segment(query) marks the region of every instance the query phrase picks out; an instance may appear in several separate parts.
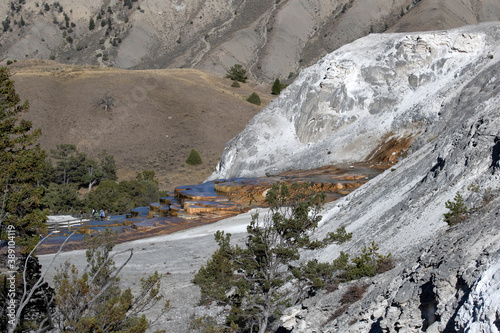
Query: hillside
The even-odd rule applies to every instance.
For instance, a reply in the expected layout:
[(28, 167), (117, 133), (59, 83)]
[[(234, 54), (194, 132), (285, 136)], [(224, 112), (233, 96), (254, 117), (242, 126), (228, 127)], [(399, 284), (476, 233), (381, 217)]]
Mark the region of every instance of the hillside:
[[(252, 92), (257, 91), (265, 105), (272, 97), (269, 86), (249, 83), (233, 89), (230, 80), (197, 70), (179, 69), (134, 71), (84, 66), (68, 66), (49, 61), (20, 61), (10, 65), (16, 87), (22, 99), (29, 100), (31, 110), (24, 116), (33, 121), (33, 125), (42, 129), (41, 146), (49, 152), (59, 144), (75, 144), (79, 150), (95, 158), (104, 150), (115, 157), (118, 169), (118, 176), (122, 179), (132, 178), (142, 170), (155, 170), (162, 189), (170, 189), (179, 184), (200, 182), (212, 172), (227, 141), (241, 130), (252, 116), (263, 107), (248, 103), (246, 99)], [(194, 168), (184, 163), (192, 148), (198, 150), (202, 156), (203, 164)], [(114, 107), (107, 111), (96, 105), (96, 101), (106, 94), (114, 99)]]
[[(271, 99), (267, 84), (278, 77), (290, 84), (302, 69), (345, 44), (372, 33), (420, 31), (452, 28), (474, 23), (500, 19), (500, 2), (496, 0), (483, 1), (427, 0), (336, 0), (320, 1), (290, 0), (180, 1), (134, 1), (128, 6), (126, 1), (106, 0), (41, 2), (0, 0), (0, 12), (3, 18), (0, 34), (0, 66), (11, 62), (22, 97), (31, 101), (32, 111), (29, 115), (44, 132), (41, 145), (49, 150), (61, 143), (74, 143), (85, 152), (96, 155), (103, 149), (116, 156), (122, 178), (133, 177), (139, 169), (155, 169), (164, 189), (181, 183), (202, 181), (213, 171), (225, 143), (237, 133), (258, 110), (244, 102), (240, 113), (232, 110), (233, 101), (225, 99), (226, 93), (239, 95), (238, 104), (255, 89), (263, 96), (265, 104)], [(215, 84), (223, 94), (184, 93), (192, 88), (181, 86), (174, 94), (142, 101), (141, 93), (151, 87), (147, 83), (138, 87), (130, 85), (163, 68), (189, 68), (202, 70), (205, 84), (209, 73), (224, 75), (229, 67), (237, 62), (243, 64), (253, 81), (249, 89), (230, 89), (223, 80)], [(130, 112), (132, 119), (105, 116), (92, 107), (94, 101), (107, 92), (119, 95), (121, 105), (137, 94), (143, 113)], [(182, 165), (186, 151), (193, 147), (200, 149), (206, 163), (200, 168), (186, 173)], [(218, 116), (228, 121), (226, 130), (216, 133), (211, 126), (201, 126), (197, 111), (210, 113), (209, 124), (215, 124)], [(179, 126), (174, 129), (161, 111), (165, 105), (180, 107), (185, 119), (176, 121)], [(121, 72), (111, 67), (148, 70), (153, 72)], [(116, 73), (126, 85), (117, 90), (114, 80)], [(202, 110), (207, 100), (224, 105)], [(150, 135), (146, 145), (145, 128), (154, 133), (160, 133), (165, 129), (171, 133)], [(27, 70), (39, 59), (44, 59), (36, 70)], [(108, 80), (101, 80), (102, 73), (108, 73)], [(94, 28), (90, 30), (90, 18), (94, 21)], [(213, 89), (209, 82), (203, 89)], [(193, 136), (200, 127), (203, 133)], [(188, 79), (199, 80), (196, 74)], [(58, 90), (64, 91), (65, 96), (60, 96)], [(187, 132), (193, 135), (182, 138)]]
[[(500, 24), (490, 23), (446, 31), (405, 34), (373, 34), (337, 50), (301, 73), (300, 77), (251, 121), (244, 131), (229, 142), (214, 177), (251, 176), (288, 169), (314, 167), (340, 161), (347, 163), (371, 158), (392, 138), (410, 137), (411, 145), (400, 155), (396, 154), (394, 166), (347, 196), (326, 206), (321, 224), (314, 234), (318, 239), (342, 225), (353, 234), (353, 241), (311, 252), (306, 258), (331, 262), (342, 251), (356, 254), (374, 241), (383, 253), (391, 253), (396, 263), (394, 268), (382, 274), (358, 282), (366, 288), (361, 299), (347, 305), (341, 300), (351, 284), (341, 284), (336, 291), (320, 290), (312, 297), (289, 308), (272, 324), (275, 330), (297, 333), (330, 332), (498, 332), (500, 307), (500, 235), (498, 231), (500, 220), (500, 138), (499, 95)], [(193, 274), (209, 257), (216, 246), (211, 233), (219, 229), (232, 233), (235, 242), (241, 243), (251, 214), (245, 214), (218, 223), (169, 235), (118, 245), (117, 250), (133, 247), (138, 255), (124, 270), (123, 284), (133, 286), (144, 270), (168, 273), (163, 290), (175, 308), (159, 326), (177, 332), (186, 332), (191, 314), (216, 316), (220, 308), (198, 306), (199, 289), (191, 283)], [(443, 219), (447, 202), (453, 201), (457, 193), (461, 193), (469, 210), (466, 220), (450, 227)], [(63, 254), (59, 260), (84, 258), (83, 250)], [(47, 263), (51, 256), (42, 256), (41, 261)]]
[[(495, 0), (486, 1), (428, 0), (292, 0), (224, 1), (220, 0), (130, 1), (106, 0), (41, 2), (0, 0), (0, 7), (3, 23), (0, 33), (0, 60), (52, 59), (69, 64), (103, 65), (110, 67), (141, 69), (166, 68), (195, 68), (223, 73), (235, 63), (242, 63), (256, 80), (269, 82), (277, 78), (292, 80), (304, 67), (314, 63), (323, 56), (347, 43), (371, 33), (420, 31), (452, 28), (474, 23), (500, 20), (500, 2)], [(91, 30), (91, 17), (94, 24)]]

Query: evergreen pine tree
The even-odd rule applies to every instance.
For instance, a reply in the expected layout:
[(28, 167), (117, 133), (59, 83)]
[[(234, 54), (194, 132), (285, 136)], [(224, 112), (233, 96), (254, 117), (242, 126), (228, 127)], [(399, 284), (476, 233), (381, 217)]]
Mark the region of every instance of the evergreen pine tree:
[(241, 64), (236, 64), (232, 66), (231, 66), (229, 70), (227, 71), (226, 78), (229, 78), (234, 81), (238, 81), (244, 83), (246, 83), (248, 78), (246, 74), (246, 71)]
[(21, 247), (22, 252), (28, 252), (39, 242), (39, 236), (46, 228), (46, 216), (41, 210), (42, 189), (36, 185), (42, 174), (45, 163), (45, 152), (38, 146), (37, 141), (41, 133), (39, 129), (33, 130), (31, 122), (25, 119), (21, 119), (21, 113), (28, 111), (28, 102), (20, 103), (20, 99), (14, 88), (14, 82), (10, 80), (8, 68), (0, 68), (0, 194), (1, 198), (0, 221), (1, 240), (7, 240), (6, 228), (10, 225), (16, 232), (16, 244)]
[(289, 300), (291, 294), (280, 289), (294, 276), (294, 266), (300, 258), (300, 249), (313, 249), (322, 247), (333, 242), (340, 243), (350, 240), (352, 235), (346, 232), (344, 228), (339, 228), (336, 233), (329, 233), (324, 240), (312, 240), (309, 236), (311, 231), (315, 229), (321, 218), (319, 214), (326, 197), (325, 193), (316, 193), (310, 184), (297, 184), (276, 183), (267, 193), (266, 200), (270, 210), (269, 214), (262, 218), (255, 213), (247, 229), (248, 234), (245, 247), (230, 245), (230, 235), (219, 230), (215, 235), (219, 248), (207, 263), (197, 273), (193, 281), (200, 286), (202, 303), (208, 304), (213, 301), (219, 304), (232, 306), (230, 312), (226, 319), (226, 325), (237, 325), (244, 332), (256, 332), (263, 333), (267, 331), (268, 324), (276, 319), (282, 308)]
[[(29, 291), (40, 275), (40, 266), (37, 259), (32, 257), (26, 260), (28, 254), (40, 240), (40, 234), (46, 231), (46, 214), (41, 210), (42, 188), (36, 185), (42, 176), (45, 165), (45, 154), (36, 142), (41, 134), (40, 130), (32, 130), (32, 123), (25, 119), (21, 119), (21, 113), (28, 111), (28, 102), (20, 103), (20, 99), (14, 88), (14, 83), (10, 78), (8, 69), (0, 67), (0, 232), (2, 241), (8, 241), (9, 249), (16, 253), (13, 266), (8, 266), (5, 261), (1, 263), (2, 267), (10, 267), (11, 272), (17, 270), (15, 276), (15, 300), (23, 302), (24, 289), (23, 272), (26, 268), (26, 289)], [(21, 325), (34, 324), (36, 328), (50, 310), (49, 302), (52, 291), (45, 283), (33, 294), (21, 313), (19, 318)], [(2, 274), (0, 289), (1, 300), (0, 317), (0, 328), (4, 329), (8, 300), (13, 299), (10, 295), (10, 286), (6, 282), (7, 276)], [(9, 332), (13, 331), (12, 325), (7, 328)], [(8, 256), (1, 256), (4, 261)], [(23, 327), (17, 328), (25, 331)]]
[(91, 17), (89, 21), (89, 30), (94, 30), (95, 26), (95, 23), (93, 18)]
[(277, 77), (276, 80), (274, 82), (271, 90), (273, 95), (279, 95), (282, 90), (287, 86), (281, 82)]
[(202, 164), (202, 160), (200, 154), (194, 149), (192, 149), (187, 159), (186, 158), (186, 163), (190, 165), (197, 165)]

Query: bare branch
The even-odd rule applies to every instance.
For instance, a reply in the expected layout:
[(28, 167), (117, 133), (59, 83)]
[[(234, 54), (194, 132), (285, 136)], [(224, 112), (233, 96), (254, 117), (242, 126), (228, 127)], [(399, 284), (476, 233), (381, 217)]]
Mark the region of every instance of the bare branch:
[(128, 258), (119, 268), (115, 273), (109, 280), (107, 283), (99, 292), (89, 303), (88, 301), (87, 307), (90, 307), (112, 284), (121, 271), (128, 263), (131, 259), (133, 255), (133, 249), (131, 248), (114, 254), (113, 256), (130, 251), (130, 254)]
[[(46, 304), (47, 318), (46, 318), (41, 322), (37, 331), (37, 333), (44, 333), (53, 328), (54, 327), (52, 318), (52, 314), (50, 312), (50, 304), (54, 301), (54, 297), (53, 296), (49, 302), (46, 294), (44, 294), (45, 304)], [(48, 325), (44, 327), (44, 325), (46, 321), (48, 321)]]
[(62, 251), (63, 247), (70, 237), (74, 235), (78, 231), (76, 230), (71, 234), (70, 234), (60, 246), (58, 252), (54, 256), (48, 266), (36, 282), (28, 293), (27, 289), (26, 272), (28, 264), (29, 259), (38, 247), (40, 245), (50, 236), (54, 233), (54, 231), (50, 233), (37, 243), (36, 245), (26, 258), (23, 273), (23, 295), (21, 298), (19, 306), (17, 310), (14, 325), (10, 325), (9, 332), (13, 332), (18, 324), (23, 310), (30, 300), (36, 290), (41, 286), (45, 276), (54, 263), (56, 259)]
[(110, 95), (108, 90), (104, 95), (95, 102), (95, 106), (96, 108), (101, 107), (106, 111), (111, 110), (111, 108), (115, 106), (115, 102), (113, 97)]

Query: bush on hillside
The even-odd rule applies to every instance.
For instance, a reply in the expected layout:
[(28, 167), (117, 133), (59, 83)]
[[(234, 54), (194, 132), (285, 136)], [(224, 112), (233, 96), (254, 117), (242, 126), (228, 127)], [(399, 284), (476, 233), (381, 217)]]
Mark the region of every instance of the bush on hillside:
[(340, 301), (343, 305), (345, 304), (350, 305), (356, 302), (361, 299), (368, 288), (370, 286), (367, 284), (352, 284), (346, 291), (342, 296)]
[(185, 162), (190, 165), (198, 165), (202, 164), (202, 160), (200, 154), (194, 149), (192, 149), (188, 157)]
[(233, 81), (233, 84), (232, 82), (231, 87), (233, 87), (237, 88), (241, 87), (241, 86), (238, 81)]
[(446, 208), (450, 211), (444, 214), (444, 221), (451, 226), (466, 220), (468, 214), (468, 210), (464, 202), (462, 195), (458, 191), (455, 196), (454, 201), (447, 201), (445, 204)]
[(247, 98), (247, 101), (253, 104), (257, 105), (261, 105), (261, 101), (259, 96), (258, 94), (254, 92)]
[(394, 268), (394, 262), (390, 253), (386, 255), (381, 255), (378, 251), (379, 249), (373, 241), (369, 247), (364, 247), (360, 255), (349, 260), (349, 255), (343, 252), (341, 252), (338, 258), (334, 260), (333, 264), (336, 269), (341, 273), (336, 276), (340, 282), (345, 282), (359, 279), (363, 277), (371, 277)]

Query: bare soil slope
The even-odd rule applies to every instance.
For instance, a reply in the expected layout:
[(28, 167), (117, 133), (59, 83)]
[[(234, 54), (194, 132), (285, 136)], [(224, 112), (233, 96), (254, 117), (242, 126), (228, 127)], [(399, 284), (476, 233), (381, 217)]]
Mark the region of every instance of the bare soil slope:
[(405, 15), (400, 17), (397, 22), (388, 29), (389, 32), (401, 32), (422, 31), (443, 30), (482, 22), (497, 21), (500, 19), (500, 1), (494, 0), (422, 0), (416, 1), (414, 6)]
[[(33, 121), (34, 126), (42, 129), (41, 146), (49, 151), (62, 143), (75, 144), (78, 149), (95, 157), (104, 150), (115, 156), (121, 179), (134, 177), (141, 170), (155, 170), (163, 187), (167, 189), (174, 185), (200, 182), (212, 172), (227, 142), (244, 128), (249, 119), (262, 108), (244, 100), (256, 89), (265, 105), (271, 98), (269, 86), (246, 84), (241, 84), (241, 88), (230, 87), (232, 81), (197, 70), (182, 69), (133, 71), (127, 70), (66, 66), (49, 61), (13, 63), (11, 67), (16, 87), (23, 100), (28, 98), (31, 108), (25, 116)], [(196, 167), (186, 165), (185, 161), (191, 149), (199, 150), (204, 163)], [(107, 93), (114, 98), (114, 105), (109, 112), (95, 106), (96, 101)]]
[[(87, 64), (139, 69), (188, 67), (224, 73), (235, 63), (243, 64), (254, 78), (271, 83), (275, 78), (292, 79), (304, 67), (316, 62), (320, 58), (338, 48), (370, 33), (424, 31), (451, 28), (500, 19), (500, 0), (250, 0), (199, 0), (181, 1), (138, 0), (130, 9), (118, 0), (91, 0), (83, 2), (75, 0), (60, 0), (47, 5), (43, 3), (0, 0), (0, 13), (4, 22), (8, 19), (10, 24), (0, 26), (0, 60), (34, 58), (51, 59), (70, 64)], [(90, 31), (90, 18), (96, 23)]]

